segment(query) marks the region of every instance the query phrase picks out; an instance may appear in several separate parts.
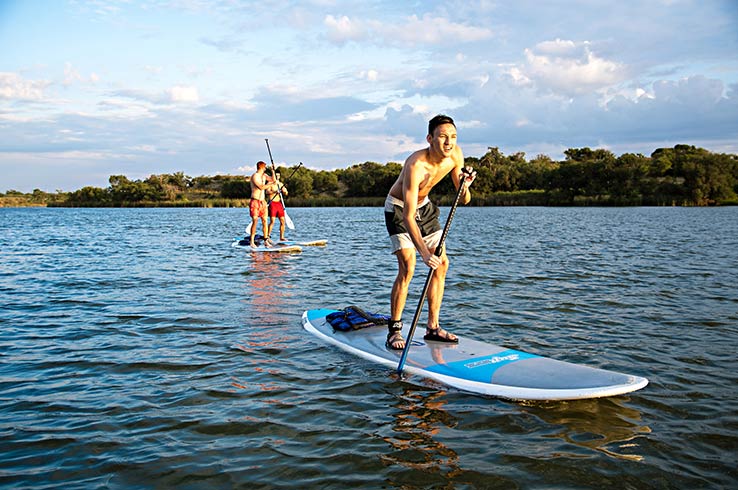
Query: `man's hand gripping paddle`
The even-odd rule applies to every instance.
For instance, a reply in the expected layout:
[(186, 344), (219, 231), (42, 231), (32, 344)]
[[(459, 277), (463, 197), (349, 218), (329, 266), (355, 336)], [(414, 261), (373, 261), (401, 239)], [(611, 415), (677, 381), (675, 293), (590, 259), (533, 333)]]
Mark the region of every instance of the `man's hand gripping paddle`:
[[(408, 335), (397, 369), (398, 374), (402, 374), (403, 369), (412, 340), (429, 287), (432, 277), (436, 269), (430, 269), (423, 288), (419, 301)], [(465, 167), (462, 170), (461, 181), (455, 199), (451, 208), (439, 242), (434, 253), (436, 256), (440, 257), (443, 251), (443, 247), (450, 228), (450, 226), (462, 194), (464, 190), (466, 178), (474, 174)]]
[[(291, 219), (288, 215), (286, 211), (286, 207), (284, 204), (284, 200), (282, 195), (280, 186), (278, 186), (278, 192), (279, 196), (284, 208), (285, 214), (285, 218), (286, 224), (289, 229), (294, 230), (295, 228), (294, 224)], [(276, 168), (272, 156), (269, 144), (268, 139), (265, 139), (269, 154), (272, 168), (272, 175), (275, 182), (277, 181), (276, 172)]]

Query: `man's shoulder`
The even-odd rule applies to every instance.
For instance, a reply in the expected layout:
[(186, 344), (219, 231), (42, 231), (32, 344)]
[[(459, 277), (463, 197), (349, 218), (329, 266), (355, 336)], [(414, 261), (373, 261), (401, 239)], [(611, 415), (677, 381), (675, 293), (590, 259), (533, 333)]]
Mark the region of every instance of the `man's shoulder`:
[(453, 150), (453, 154), (452, 157), (455, 161), (459, 162), (460, 161), (463, 165), (463, 152), (460, 146), (456, 145)]
[(429, 153), (427, 148), (421, 149), (414, 152), (406, 159), (406, 164), (427, 163), (429, 159)]
[[(431, 161), (429, 149), (425, 148), (417, 151), (410, 155), (406, 161), (406, 164), (415, 165), (435, 165)], [(446, 158), (441, 162), (441, 166), (445, 166), (448, 165), (449, 160), (456, 166), (463, 165), (464, 161), (463, 157), (463, 153), (460, 147), (456, 146), (451, 156)]]

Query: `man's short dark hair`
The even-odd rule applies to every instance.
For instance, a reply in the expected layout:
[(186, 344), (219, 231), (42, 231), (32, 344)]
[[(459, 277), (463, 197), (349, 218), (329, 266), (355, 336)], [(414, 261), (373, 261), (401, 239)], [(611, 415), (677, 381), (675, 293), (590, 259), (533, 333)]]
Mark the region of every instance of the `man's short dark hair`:
[(257, 164), (257, 169), (261, 168), (262, 167), (266, 168), (267, 164), (263, 161), (258, 161)]
[(436, 128), (441, 125), (446, 124), (452, 124), (455, 128), (455, 124), (452, 118), (446, 115), (438, 114), (432, 118), (429, 122), (428, 129), (428, 134), (432, 136)]

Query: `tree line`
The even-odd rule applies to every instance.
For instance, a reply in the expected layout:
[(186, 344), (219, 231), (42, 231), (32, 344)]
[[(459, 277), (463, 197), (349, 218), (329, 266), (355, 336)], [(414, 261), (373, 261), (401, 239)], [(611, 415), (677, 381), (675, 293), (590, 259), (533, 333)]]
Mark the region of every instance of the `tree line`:
[[(565, 160), (555, 161), (543, 154), (527, 161), (523, 152), (505, 156), (497, 147), (490, 147), (483, 157), (468, 157), (464, 160), (478, 172), (473, 188), (473, 205), (677, 205), (700, 206), (738, 203), (738, 155), (715, 153), (691, 145), (677, 145), (672, 148), (658, 148), (650, 156), (628, 153), (617, 156), (605, 149), (576, 148), (565, 151)], [(181, 172), (173, 174), (152, 175), (145, 180), (131, 180), (122, 175), (111, 175), (108, 188), (86, 187), (69, 193), (47, 196), (48, 205), (67, 206), (205, 205), (226, 206), (245, 205), (250, 195), (249, 177), (228, 175), (190, 177)], [(288, 202), (293, 206), (346, 205), (380, 205), (388, 190), (401, 171), (401, 164), (393, 162), (384, 164), (366, 162), (345, 168), (331, 171), (292, 167), (278, 167), (282, 177), (290, 176), (286, 183), (289, 190)], [(447, 203), (455, 193), (451, 180), (448, 176), (433, 191), (440, 203)], [(43, 198), (41, 191), (35, 190), (36, 198)]]

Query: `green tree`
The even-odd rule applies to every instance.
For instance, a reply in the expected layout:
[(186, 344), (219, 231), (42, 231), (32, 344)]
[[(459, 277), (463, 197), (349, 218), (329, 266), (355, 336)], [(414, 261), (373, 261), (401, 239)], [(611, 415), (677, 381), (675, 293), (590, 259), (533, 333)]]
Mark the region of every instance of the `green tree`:
[(520, 181), (520, 188), (525, 190), (544, 189), (549, 189), (551, 186), (552, 173), (558, 169), (559, 164), (546, 155), (539, 154), (524, 167), (522, 173)]
[[(525, 154), (521, 152), (516, 153), (508, 157), (501, 152), (498, 147), (488, 147), (487, 153), (480, 159), (479, 163), (480, 167), (489, 170), (490, 178), (489, 188), (490, 192), (505, 191), (514, 191), (519, 189), (520, 182), (524, 175), (525, 159)], [(480, 176), (479, 169), (477, 179)]]
[(612, 171), (612, 181), (610, 187), (610, 192), (613, 196), (628, 199), (634, 199), (643, 194), (646, 189), (647, 176), (651, 167), (649, 158), (641, 154), (626, 153), (617, 158), (616, 164)]
[(221, 188), (222, 184), (220, 176), (200, 176), (192, 178), (190, 188), (201, 191), (210, 191), (219, 192)]
[(339, 190), (338, 175), (335, 171), (319, 171), (313, 173), (313, 189), (316, 194), (334, 194)]
[(130, 181), (127, 177), (120, 175), (110, 176), (109, 181), (111, 185), (110, 191), (113, 202), (120, 204), (126, 202), (156, 201), (161, 200), (165, 197), (159, 179), (154, 176), (150, 177), (146, 182), (136, 181)]
[(103, 189), (98, 187), (87, 186), (68, 194), (66, 202), (73, 205), (86, 206), (104, 206), (109, 205), (111, 201), (110, 197), (110, 193), (107, 189)]
[(308, 198), (312, 196), (313, 192), (313, 171), (308, 169), (301, 169), (292, 176), (286, 184), (290, 197), (303, 198)]
[(733, 166), (736, 161), (726, 154), (711, 154), (704, 152), (695, 152), (687, 158), (687, 161), (682, 164), (685, 180), (685, 185), (694, 204), (701, 205), (712, 205), (722, 200), (731, 200), (736, 198)]
[(250, 197), (251, 193), (250, 183), (244, 178), (236, 178), (223, 183), (220, 193), (223, 198), (244, 199)]
[(383, 165), (373, 162), (365, 162), (365, 163), (352, 166), (339, 174), (339, 179), (346, 187), (346, 191), (345, 195), (348, 197), (380, 197), (385, 195), (399, 175), (402, 168), (400, 164), (392, 162)]
[(184, 190), (191, 185), (192, 179), (184, 174), (182, 171), (179, 171), (174, 174), (168, 175), (166, 180), (166, 184), (176, 187), (180, 191)]

